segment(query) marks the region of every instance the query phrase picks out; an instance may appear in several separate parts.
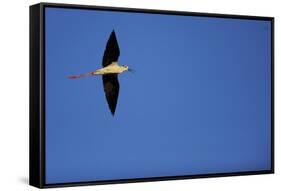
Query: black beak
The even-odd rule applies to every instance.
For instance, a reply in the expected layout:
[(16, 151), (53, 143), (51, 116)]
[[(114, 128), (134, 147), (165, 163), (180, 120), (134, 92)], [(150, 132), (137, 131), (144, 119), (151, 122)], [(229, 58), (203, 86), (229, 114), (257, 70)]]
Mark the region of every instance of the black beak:
[(135, 73), (135, 70), (130, 68), (128, 68), (128, 71), (132, 73)]

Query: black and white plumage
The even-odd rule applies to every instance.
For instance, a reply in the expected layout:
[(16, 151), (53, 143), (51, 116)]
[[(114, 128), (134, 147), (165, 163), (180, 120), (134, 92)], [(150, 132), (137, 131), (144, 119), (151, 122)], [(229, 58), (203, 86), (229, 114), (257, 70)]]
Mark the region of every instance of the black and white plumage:
[(85, 74), (70, 76), (67, 78), (74, 79), (95, 75), (102, 75), (103, 81), (103, 85), (106, 99), (110, 110), (112, 115), (116, 114), (115, 113), (116, 108), (118, 100), (119, 90), (118, 74), (120, 74), (124, 72), (125, 71), (131, 71), (128, 66), (125, 66), (119, 65), (118, 60), (120, 53), (120, 51), (116, 36), (114, 29), (111, 33), (106, 45), (102, 61), (102, 68)]
[[(108, 105), (112, 114), (113, 116), (114, 114), (116, 109), (118, 98), (119, 93), (119, 89), (118, 74), (106, 74), (102, 76), (104, 89), (105, 94)], [(120, 52), (118, 44), (115, 33), (113, 30), (112, 32), (107, 43), (104, 53), (102, 65), (105, 67), (113, 63), (113, 62), (117, 62), (120, 54)]]

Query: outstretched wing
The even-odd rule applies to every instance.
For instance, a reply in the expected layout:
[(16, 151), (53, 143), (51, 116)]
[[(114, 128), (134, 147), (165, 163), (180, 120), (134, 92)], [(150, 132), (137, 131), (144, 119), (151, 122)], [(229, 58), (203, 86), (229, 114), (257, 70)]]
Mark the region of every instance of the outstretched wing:
[(111, 33), (111, 34), (108, 41), (104, 52), (102, 64), (104, 68), (105, 67), (109, 65), (114, 61), (117, 61), (120, 54), (120, 52), (116, 36), (114, 30)]
[(114, 115), (117, 103), (119, 92), (119, 84), (117, 74), (106, 74), (108, 75), (103, 75), (103, 83), (105, 94), (107, 101), (109, 107), (112, 114), (113, 115)]

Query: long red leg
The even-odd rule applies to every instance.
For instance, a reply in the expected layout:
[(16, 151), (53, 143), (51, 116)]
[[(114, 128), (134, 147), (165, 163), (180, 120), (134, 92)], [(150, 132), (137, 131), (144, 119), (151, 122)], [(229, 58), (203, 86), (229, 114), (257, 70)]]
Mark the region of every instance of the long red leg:
[(93, 75), (95, 75), (95, 72), (89, 72), (89, 73), (78, 75), (67, 76), (67, 78), (72, 79), (76, 79), (85, 77)]

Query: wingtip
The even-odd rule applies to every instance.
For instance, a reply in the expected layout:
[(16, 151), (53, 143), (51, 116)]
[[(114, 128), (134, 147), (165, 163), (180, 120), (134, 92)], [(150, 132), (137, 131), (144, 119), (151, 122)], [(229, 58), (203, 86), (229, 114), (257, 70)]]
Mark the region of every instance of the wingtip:
[(115, 113), (115, 108), (110, 108), (110, 111), (112, 115), (113, 117)]
[(111, 111), (112, 116), (114, 117), (115, 111)]
[(113, 29), (111, 33), (113, 35), (115, 35), (115, 30)]

